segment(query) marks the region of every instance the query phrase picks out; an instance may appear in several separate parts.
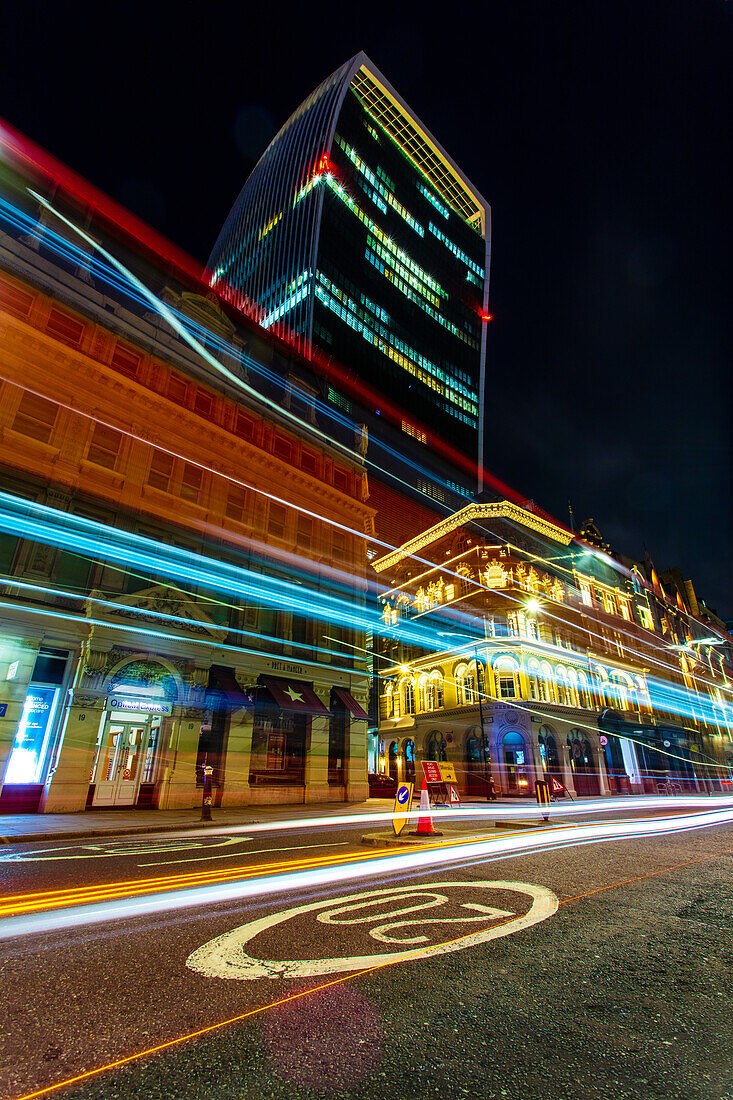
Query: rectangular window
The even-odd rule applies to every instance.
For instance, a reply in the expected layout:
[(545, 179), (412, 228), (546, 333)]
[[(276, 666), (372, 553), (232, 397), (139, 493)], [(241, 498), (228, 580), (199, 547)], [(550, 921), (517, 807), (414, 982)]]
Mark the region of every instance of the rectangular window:
[(174, 401), (182, 404), (186, 403), (188, 392), (188, 386), (186, 382), (176, 375), (172, 375), (169, 379), (167, 389), (167, 396)]
[(234, 520), (238, 522), (243, 522), (246, 505), (246, 492), (245, 488), (233, 487), (228, 490), (225, 512), (227, 518)]
[(46, 327), (48, 333), (60, 341), (72, 347), (79, 347), (84, 329), (82, 323), (56, 309), (52, 309)]
[(235, 431), (237, 435), (248, 440), (253, 438), (254, 430), (254, 421), (249, 417), (240, 412), (237, 412), (235, 424)]
[(212, 397), (208, 394), (200, 390), (196, 390), (194, 406), (195, 412), (207, 418), (211, 416), (213, 405)]
[(114, 349), (111, 361), (111, 365), (114, 369), (132, 379), (136, 379), (137, 377), (142, 357), (136, 353), (119, 344)]
[(304, 550), (311, 550), (313, 539), (313, 521), (311, 517), (299, 514), (297, 524), (297, 543), (300, 548)]
[(285, 538), (286, 520), (286, 508), (276, 503), (271, 503), (269, 508), (268, 525), (268, 534), (273, 537), (281, 540)]
[(497, 684), (499, 691), (499, 697), (503, 699), (508, 698), (513, 698), (515, 695), (515, 682), (513, 676), (500, 675), (498, 678)]
[(403, 419), (401, 425), (402, 431), (416, 439), (422, 444), (426, 444), (427, 440), (426, 433), (422, 431)]
[(317, 456), (305, 450), (301, 451), (301, 466), (303, 470), (313, 475), (317, 474)]
[(280, 436), (275, 436), (273, 451), (276, 456), (288, 462), (290, 462), (292, 458), (292, 446), (290, 441)]
[(653, 619), (651, 613), (647, 607), (637, 607), (640, 622), (643, 627), (649, 630), (653, 630), (654, 628)]
[(589, 585), (581, 582), (580, 587), (582, 601), (584, 605), (588, 606), (592, 606), (592, 601), (591, 590)]
[(121, 433), (109, 427), (99, 424), (95, 424), (87, 455), (88, 461), (111, 470), (115, 469), (122, 441)]
[(173, 470), (173, 457), (162, 451), (155, 449), (153, 455), (148, 476), (148, 484), (153, 487), (165, 492), (170, 491), (170, 483)]
[(31, 295), (9, 284), (2, 284), (0, 287), (0, 306), (5, 310), (19, 317), (23, 318), (29, 315), (34, 299)]
[(333, 476), (334, 487), (344, 492), (347, 492), (349, 487), (349, 479), (347, 471), (335, 465)]
[(347, 557), (347, 541), (345, 533), (337, 530), (333, 534), (333, 558), (337, 561), (344, 562)]
[(203, 475), (204, 471), (199, 467), (190, 463), (184, 463), (180, 494), (182, 498), (196, 503), (200, 502), (202, 493)]
[(15, 431), (45, 443), (49, 442), (56, 423), (58, 412), (58, 406), (42, 397), (26, 391), (22, 398), (12, 426)]

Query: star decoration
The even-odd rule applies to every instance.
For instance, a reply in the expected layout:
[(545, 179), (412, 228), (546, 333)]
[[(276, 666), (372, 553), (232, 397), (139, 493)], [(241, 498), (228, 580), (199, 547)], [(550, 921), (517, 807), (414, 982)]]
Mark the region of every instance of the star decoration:
[(303, 695), (297, 692), (291, 687), (290, 687), (284, 691), (284, 694), (288, 695), (292, 701), (303, 701)]

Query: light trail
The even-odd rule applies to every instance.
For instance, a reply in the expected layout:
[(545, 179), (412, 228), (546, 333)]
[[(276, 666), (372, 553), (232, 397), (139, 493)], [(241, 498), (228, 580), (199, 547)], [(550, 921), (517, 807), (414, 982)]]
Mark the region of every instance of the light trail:
[[(733, 822), (733, 806), (726, 805), (716, 809), (655, 818), (629, 819), (613, 822), (564, 824), (512, 835), (503, 833), (489, 839), (466, 838), (442, 844), (430, 844), (390, 851), (364, 854), (355, 859), (353, 854), (291, 861), (283, 871), (281, 864), (242, 868), (185, 874), (34, 895), (22, 895), (7, 899), (0, 913), (0, 940), (193, 907), (210, 906), (232, 901), (354, 881), (373, 875), (376, 871), (386, 876), (425, 870), (438, 865), (521, 854), (561, 846), (614, 841), (710, 827)], [(105, 896), (104, 891), (117, 890), (115, 897)], [(238, 872), (239, 879), (229, 881)]]

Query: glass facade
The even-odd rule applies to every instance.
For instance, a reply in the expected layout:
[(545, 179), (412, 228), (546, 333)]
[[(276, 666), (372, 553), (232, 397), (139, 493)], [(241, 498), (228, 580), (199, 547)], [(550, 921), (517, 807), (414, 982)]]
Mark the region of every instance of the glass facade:
[(317, 346), (476, 460), (482, 443), (483, 387), (489, 254), (487, 205), (363, 54), (329, 77), (298, 109), (269, 146), (242, 191), (208, 261), (212, 285), (242, 308), (255, 308), (261, 324), (294, 337), (304, 351)]

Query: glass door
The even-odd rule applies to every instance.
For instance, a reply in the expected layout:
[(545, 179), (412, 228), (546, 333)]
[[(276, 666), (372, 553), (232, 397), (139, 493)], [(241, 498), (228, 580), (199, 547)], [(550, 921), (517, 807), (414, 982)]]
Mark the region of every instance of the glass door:
[(135, 805), (142, 776), (142, 769), (149, 738), (149, 722), (138, 723), (118, 722), (110, 720), (103, 734), (96, 771), (96, 779), (93, 806)]

